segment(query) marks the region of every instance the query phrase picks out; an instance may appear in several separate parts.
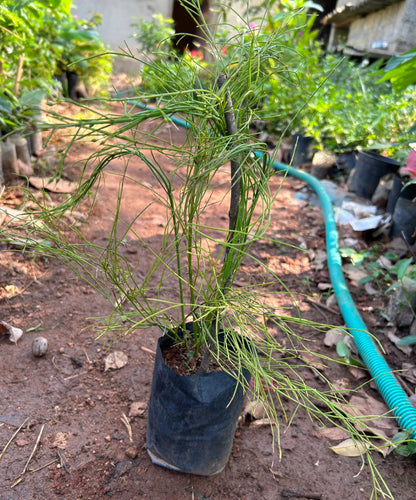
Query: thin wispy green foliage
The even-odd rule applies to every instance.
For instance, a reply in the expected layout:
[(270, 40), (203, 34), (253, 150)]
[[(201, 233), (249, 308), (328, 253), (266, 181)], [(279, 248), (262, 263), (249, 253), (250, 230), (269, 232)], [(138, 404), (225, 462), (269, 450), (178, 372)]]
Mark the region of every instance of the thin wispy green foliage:
[[(371, 455), (374, 446), (362, 430), (366, 420), (360, 421), (360, 433), (355, 425), (360, 418), (347, 415), (342, 408), (345, 400), (327, 379), (326, 391), (308, 385), (301, 375), (306, 354), (325, 364), (333, 361), (315, 353), (301, 333), (305, 328), (325, 332), (330, 326), (307, 321), (300, 315), (282, 315), (273, 310), (263, 298), (273, 293), (279, 277), (251, 253), (252, 247), (267, 237), (271, 205), (279, 194), (270, 190), (270, 177), (274, 174), (266, 145), (253, 136), (250, 129), (271, 70), (279, 71), (280, 38), (284, 35), (277, 30), (259, 38), (256, 30), (240, 19), (242, 26), (229, 33), (228, 38), (218, 46), (216, 34), (223, 27), (219, 24), (209, 26), (203, 19), (198, 2), (182, 0), (200, 26), (207, 63), (202, 64), (172, 53), (170, 59), (155, 61), (159, 77), (159, 92), (150, 94), (138, 88), (134, 96), (124, 97), (116, 93), (106, 109), (83, 103), (79, 111), (88, 111), (88, 118), (66, 117), (49, 112), (51, 132), (69, 129), (77, 141), (94, 141), (98, 149), (86, 160), (77, 192), (58, 208), (48, 209), (40, 204), (36, 223), (26, 222), (26, 248), (57, 257), (108, 299), (112, 304), (112, 313), (105, 318), (98, 318), (103, 326), (101, 332), (109, 343), (128, 335), (134, 341), (136, 331), (156, 325), (177, 335), (177, 341), (189, 345), (191, 358), (208, 354), (210, 358), (245, 385), (242, 369), (248, 369), (252, 375), (251, 386), (243, 387), (251, 396), (262, 402), (279, 439), (279, 414), (289, 423), (301, 407), (320, 425), (346, 428), (356, 441), (369, 447), (366, 457), (373, 474), (375, 499), (381, 492), (388, 496), (388, 488), (378, 473)], [(119, 192), (113, 211), (113, 223), (106, 242), (101, 245), (88, 241), (80, 228), (65, 226), (66, 214), (93, 195), (114, 160), (124, 160), (124, 169), (120, 174)], [(228, 196), (214, 207), (218, 215), (218, 227), (208, 227), (204, 222), (204, 211), (214, 203), (213, 193), (231, 161), (236, 170), (228, 181), (228, 191), (240, 186), (237, 206), (228, 206)], [(143, 216), (162, 205), (166, 217), (164, 232), (155, 242), (141, 237), (138, 225)], [(123, 197), (126, 189), (150, 193), (148, 206), (128, 220), (122, 218)], [(251, 260), (264, 267), (263, 282), (234, 287), (240, 266)], [(122, 250), (129, 239), (138, 242), (154, 260), (146, 270), (125, 257)], [(186, 123), (183, 144), (171, 143), (158, 133), (165, 125), (178, 126), (173, 116), (182, 118)], [(143, 183), (131, 167), (131, 158), (139, 158), (154, 178), (152, 183)], [(228, 227), (220, 217), (237, 208), (234, 223)], [(226, 116), (234, 118), (235, 132), (231, 134)], [(221, 49), (233, 43), (232, 58)], [(187, 322), (193, 322), (193, 335), (186, 333)], [(152, 61), (143, 55), (143, 60), (151, 72)], [(254, 21), (259, 25), (268, 19), (263, 16)], [(288, 401), (295, 411), (287, 414)], [(289, 297), (297, 291), (285, 289)], [(220, 332), (224, 332), (224, 341), (220, 341)]]

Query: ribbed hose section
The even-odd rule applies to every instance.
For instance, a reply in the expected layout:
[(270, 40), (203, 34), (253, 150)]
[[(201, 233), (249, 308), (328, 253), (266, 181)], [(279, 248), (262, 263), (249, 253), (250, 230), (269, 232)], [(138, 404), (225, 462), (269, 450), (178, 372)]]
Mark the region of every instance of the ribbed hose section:
[[(347, 327), (353, 338), (360, 356), (368, 369), (386, 403), (396, 417), (400, 427), (412, 433), (412, 438), (416, 440), (416, 410), (412, 405), (379, 350), (373, 339), (370, 335), (353, 301), (348, 289), (342, 269), (342, 260), (339, 252), (338, 235), (332, 204), (329, 196), (320, 181), (310, 174), (278, 162), (272, 163), (274, 169), (286, 172), (290, 175), (306, 182), (310, 185), (318, 196), (323, 210), (325, 221), (328, 266), (332, 285), (342, 314)], [(255, 154), (259, 157), (263, 155), (259, 153)]]

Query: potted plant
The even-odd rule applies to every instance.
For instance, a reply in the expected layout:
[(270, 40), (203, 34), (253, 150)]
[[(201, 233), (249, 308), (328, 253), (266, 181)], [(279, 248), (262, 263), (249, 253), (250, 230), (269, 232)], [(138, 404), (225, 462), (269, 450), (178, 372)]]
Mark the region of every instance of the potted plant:
[[(265, 266), (249, 252), (251, 247), (264, 237), (270, 216), (270, 208), (276, 194), (270, 191), (269, 181), (273, 173), (266, 145), (251, 135), (249, 127), (263, 94), (270, 71), (278, 71), (280, 32), (273, 32), (264, 37), (260, 28), (264, 18), (258, 18), (255, 26), (243, 23), (219, 43), (214, 29), (203, 22), (200, 27), (204, 34), (211, 61), (202, 67), (199, 60), (173, 54), (170, 60), (158, 62), (156, 67), (163, 89), (154, 94), (137, 92), (133, 98), (115, 98), (113, 103), (123, 110), (101, 112), (91, 107), (88, 119), (68, 119), (54, 124), (54, 128), (78, 126), (78, 138), (99, 140), (101, 145), (86, 164), (83, 180), (77, 193), (59, 209), (65, 211), (85, 199), (112, 160), (126, 159), (112, 229), (107, 243), (101, 247), (84, 240), (70, 243), (48, 212), (43, 225), (37, 224), (37, 230), (50, 243), (44, 246), (30, 238), (27, 246), (42, 246), (42, 252), (56, 255), (111, 300), (114, 308), (103, 331), (112, 340), (157, 325), (163, 334), (159, 340), (149, 409), (148, 452), (155, 463), (177, 470), (208, 475), (221, 471), (226, 465), (244, 395), (260, 401), (271, 420), (277, 424), (277, 406), (287, 397), (317, 417), (346, 428), (360, 440), (352, 421), (338, 405), (340, 396), (333, 389), (327, 395), (296, 377), (296, 361), (308, 349), (297, 331), (302, 325), (325, 330), (323, 325), (310, 324), (302, 318), (279, 315), (260, 297), (267, 294), (268, 280), (254, 286), (234, 286), (241, 265), (249, 259)], [(158, 248), (141, 237), (136, 223), (154, 203), (162, 204), (166, 211), (165, 229)], [(122, 220), (121, 211), (126, 181), (133, 182), (140, 197), (147, 188), (153, 200), (131, 221)], [(123, 257), (121, 249), (128, 237), (134, 237), (155, 260), (139, 279), (135, 267)], [(162, 125), (173, 121), (185, 126), (186, 134), (183, 144), (171, 143), (158, 133)], [(132, 156), (141, 159), (154, 177), (152, 183), (140, 182), (129, 169), (128, 161)], [(201, 19), (199, 2), (183, 1), (194, 19)], [(214, 197), (218, 185), (225, 182), (229, 185), (229, 197)], [(217, 221), (215, 227), (204, 220), (205, 212), (213, 206)], [(169, 363), (178, 359), (179, 373)], [(280, 279), (268, 268), (269, 277)], [(151, 108), (145, 101), (157, 102)], [(147, 60), (149, 73), (153, 64)]]
[(56, 76), (61, 81), (65, 95), (72, 99), (76, 98), (76, 87), (81, 81), (90, 87), (93, 92), (99, 89), (102, 84), (108, 81), (108, 76), (111, 72), (111, 55), (108, 54), (100, 36), (96, 29), (101, 24), (101, 15), (96, 14), (89, 20), (79, 19), (70, 15), (58, 24), (57, 36), (53, 43), (57, 56)]

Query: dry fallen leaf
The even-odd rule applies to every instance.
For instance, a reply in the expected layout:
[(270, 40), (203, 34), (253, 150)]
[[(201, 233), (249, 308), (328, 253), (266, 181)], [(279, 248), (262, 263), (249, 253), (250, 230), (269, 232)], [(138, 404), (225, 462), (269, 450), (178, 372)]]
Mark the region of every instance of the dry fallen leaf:
[(360, 431), (364, 431), (369, 430), (378, 436), (388, 440), (394, 436), (398, 431), (395, 418), (385, 403), (374, 398), (363, 392), (361, 395), (353, 395), (350, 400), (349, 405), (343, 405), (342, 407), (345, 412), (350, 415), (358, 418), (354, 423), (355, 427)]
[(342, 267), (342, 268), (345, 274), (351, 281), (356, 283), (362, 279), (368, 277), (368, 274), (356, 267), (351, 264), (348, 264)]
[(324, 269), (326, 267), (327, 255), (326, 251), (318, 249), (315, 253), (313, 260), (315, 269), (318, 270)]
[(129, 416), (132, 417), (143, 417), (147, 408), (147, 403), (145, 402), (133, 402), (130, 407)]
[(46, 178), (32, 176), (28, 178), (30, 184), (37, 189), (45, 189), (57, 193), (74, 193), (76, 189), (76, 183), (68, 181), (63, 179), (57, 180), (53, 180)]
[(332, 384), (333, 387), (342, 394), (347, 394), (351, 391), (350, 384), (350, 380), (345, 377), (340, 379), (335, 380)]
[(317, 285), (319, 286), (317, 286), (320, 291), (324, 291), (328, 290), (332, 288), (332, 284), (330, 283), (324, 283), (322, 282)]
[(33, 216), (32, 214), (25, 211), (14, 209), (10, 207), (4, 206), (0, 206), (0, 215), (5, 216), (3, 217), (8, 217), (8, 226), (13, 227), (18, 227), (28, 223), (32, 224), (36, 227), (41, 227), (42, 223)]
[(325, 336), (324, 341), (324, 345), (328, 347), (336, 346), (337, 343), (344, 338), (345, 334), (345, 330), (344, 330), (337, 328), (333, 328), (329, 330), (328, 330)]
[(358, 380), (368, 376), (368, 371), (363, 368), (356, 367), (352, 366), (348, 366), (348, 371), (352, 377), (354, 377), (355, 380)]
[[(385, 334), (389, 339), (391, 342), (395, 344), (397, 348), (401, 350), (401, 351), (409, 357), (412, 353), (412, 346), (408, 345), (401, 345), (397, 343), (402, 339), (396, 335), (392, 330), (392, 329), (385, 329)], [(395, 331), (397, 329), (395, 328), (394, 328)]]
[(326, 428), (318, 429), (317, 433), (316, 433), (318, 437), (325, 437), (329, 439), (334, 441), (348, 438), (349, 434), (347, 431), (341, 428), (336, 427), (332, 427), (330, 428)]
[(105, 361), (105, 371), (112, 370), (110, 369), (116, 370), (120, 369), (126, 365), (128, 361), (128, 358), (126, 354), (120, 351), (114, 351), (107, 356), (104, 361)]
[(367, 294), (371, 296), (381, 295), (381, 292), (373, 287), (370, 282), (366, 283), (365, 282), (364, 288)]
[(366, 453), (367, 446), (366, 448), (362, 443), (354, 442), (350, 437), (337, 445), (329, 448), (335, 453), (339, 455), (350, 457), (357, 457), (362, 455)]
[(25, 440), (27, 439), (19, 438), (21, 439), (17, 439), (16, 442), (17, 446), (21, 447), (25, 446), (29, 444), (29, 441)]
[(3, 287), (0, 287), (0, 300), (7, 298), (8, 299), (21, 294), (23, 292), (23, 288), (20, 288), (14, 285), (7, 285)]
[(68, 433), (58, 432), (57, 433), (53, 442), (52, 445), (53, 448), (57, 448), (61, 450), (62, 450), (66, 449), (67, 445), (67, 439)]
[(265, 419), (253, 420), (250, 424), (250, 426), (258, 427), (269, 426), (273, 425), (275, 422), (271, 419), (267, 418), (263, 418)]
[(260, 401), (247, 401), (242, 413), (245, 418), (247, 418), (247, 417), (251, 420), (257, 420), (261, 419), (267, 414), (265, 408), (264, 404)]
[(21, 338), (23, 334), (23, 330), (19, 328), (14, 327), (3, 321), (0, 321), (0, 333), (4, 333), (8, 335), (9, 335), (9, 340), (12, 342), (17, 343), (17, 341)]
[(400, 373), (401, 376), (411, 383), (416, 384), (416, 366), (413, 364), (404, 362), (403, 364), (402, 362), (402, 367)]

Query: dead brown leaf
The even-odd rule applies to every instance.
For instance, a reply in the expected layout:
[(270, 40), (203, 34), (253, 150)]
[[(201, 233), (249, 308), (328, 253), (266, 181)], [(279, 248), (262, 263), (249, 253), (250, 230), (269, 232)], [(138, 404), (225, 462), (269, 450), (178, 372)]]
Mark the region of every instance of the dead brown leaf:
[(126, 354), (121, 351), (114, 351), (107, 356), (104, 361), (105, 363), (105, 367), (104, 371), (112, 370), (116, 370), (120, 369), (126, 365), (128, 361), (128, 358)]
[(379, 436), (388, 440), (392, 438), (398, 431), (395, 418), (385, 403), (374, 398), (363, 392), (358, 395), (353, 395), (350, 400), (349, 405), (341, 405), (344, 411), (353, 417), (359, 417), (354, 424), (358, 431), (370, 431)]
[(334, 441), (347, 439), (349, 437), (349, 433), (345, 430), (337, 427), (332, 427), (330, 428), (326, 428), (318, 429), (317, 433), (316, 433), (318, 437), (324, 437)]
[(0, 333), (5, 333), (3, 334), (9, 335), (9, 340), (12, 342), (17, 343), (17, 341), (21, 338), (23, 334), (23, 330), (19, 328), (14, 327), (3, 321), (0, 321)]
[(30, 184), (37, 189), (44, 189), (52, 192), (59, 193), (74, 193), (77, 187), (76, 183), (62, 179), (57, 180), (53, 180), (46, 178), (32, 176), (28, 178)]

